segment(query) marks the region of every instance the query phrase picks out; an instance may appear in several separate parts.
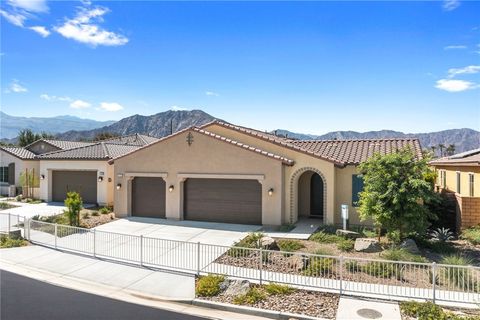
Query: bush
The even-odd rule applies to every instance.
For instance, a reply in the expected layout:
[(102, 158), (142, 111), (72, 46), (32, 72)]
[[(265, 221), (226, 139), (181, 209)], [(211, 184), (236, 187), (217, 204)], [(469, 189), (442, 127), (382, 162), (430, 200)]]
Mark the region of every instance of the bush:
[(313, 258), (312, 256), (312, 260), (303, 273), (308, 276), (324, 276), (328, 275), (332, 273), (334, 264), (335, 262), (333, 258), (319, 258), (317, 257)]
[(238, 305), (249, 304), (254, 304), (265, 299), (266, 298), (266, 294), (259, 289), (254, 287), (249, 290), (246, 294), (242, 295), (240, 295), (234, 298), (233, 303)]
[(0, 248), (9, 248), (26, 246), (28, 243), (27, 241), (21, 238), (19, 239), (13, 239), (9, 237), (0, 237)]
[(92, 214), (92, 216), (99, 216), (99, 212), (97, 211), (93, 211)]
[(264, 286), (265, 291), (270, 295), (281, 295), (293, 293), (296, 289), (292, 287), (285, 285), (278, 284), (274, 283), (271, 283)]
[(89, 219), (90, 217), (90, 213), (89, 212), (85, 212), (84, 214), (83, 212), (82, 218), (85, 219)]
[(396, 275), (396, 271), (394, 266), (390, 263), (382, 262), (375, 262), (373, 261), (366, 264), (361, 267), (361, 271), (367, 274), (375, 277), (384, 278), (390, 278), (395, 275)]
[(433, 252), (444, 254), (452, 254), (456, 252), (457, 251), (455, 247), (449, 242), (443, 242), (428, 240), (424, 238), (417, 237), (413, 240), (415, 240), (418, 246), (429, 250)]
[(77, 192), (72, 191), (67, 193), (67, 197), (64, 202), (65, 206), (69, 209), (67, 211), (70, 225), (73, 225), (78, 226), (80, 222), (80, 212), (83, 207), (83, 202), (81, 197), (79, 193)]
[(208, 297), (215, 296), (219, 294), (221, 290), (219, 285), (226, 279), (222, 276), (214, 275), (208, 275), (199, 278), (196, 284), (196, 294), (197, 296)]
[(345, 268), (350, 272), (354, 273), (360, 271), (361, 271), (359, 267), (358, 262), (355, 260), (352, 260), (345, 262)]
[(342, 251), (344, 252), (348, 252), (353, 250), (354, 246), (354, 241), (351, 239), (341, 239), (337, 244), (337, 248)]
[(293, 252), (298, 250), (305, 247), (304, 246), (300, 241), (297, 240), (283, 239), (282, 240), (278, 240), (277, 243), (278, 246), (281, 251), (289, 252)]
[(409, 252), (404, 249), (396, 248), (390, 248), (392, 249), (385, 250), (381, 255), (383, 259), (387, 260), (398, 261), (419, 262), (427, 262), (427, 260), (421, 256), (419, 255), (413, 254)]
[(235, 243), (234, 242), (233, 248), (229, 249), (226, 253), (228, 255), (234, 257), (244, 257), (249, 256), (252, 252), (252, 250), (241, 249), (244, 248), (259, 248), (261, 247), (260, 240), (265, 235), (263, 233), (259, 232), (249, 233), (245, 238)]
[(447, 320), (446, 315), (441, 307), (436, 305), (431, 302), (422, 303), (416, 302), (400, 302), (400, 308), (402, 313), (410, 317), (415, 318), (419, 320)]
[(311, 235), (309, 239), (310, 240), (321, 243), (336, 243), (341, 240), (344, 239), (334, 234), (328, 234), (323, 231), (319, 231)]
[[(447, 281), (452, 285), (460, 288), (469, 287), (475, 288), (478, 284), (473, 280), (475, 277), (470, 270), (465, 268), (449, 267), (442, 267), (440, 270), (442, 280)], [(457, 266), (465, 266), (470, 265), (474, 262), (470, 259), (459, 255), (450, 255), (444, 257), (441, 262), (443, 264)]]
[(478, 226), (473, 227), (463, 230), (460, 236), (460, 238), (468, 241), (474, 245), (480, 245), (480, 225)]
[(319, 255), (329, 256), (333, 255), (333, 253), (330, 249), (326, 248), (321, 248), (317, 249), (314, 253), (314, 254)]
[(99, 209), (99, 212), (102, 214), (108, 214), (112, 212), (109, 207), (103, 207)]

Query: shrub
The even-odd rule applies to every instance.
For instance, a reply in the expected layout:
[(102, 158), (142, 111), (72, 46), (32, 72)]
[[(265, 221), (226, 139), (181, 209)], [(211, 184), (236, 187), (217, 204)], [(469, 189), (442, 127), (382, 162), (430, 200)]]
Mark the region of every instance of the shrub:
[(253, 232), (255, 233), (251, 233), (248, 235), (243, 239), (238, 242), (236, 246), (240, 247), (253, 248), (260, 248), (260, 243), (259, 243), (261, 238), (264, 237), (264, 234), (260, 232)]
[(341, 240), (342, 238), (336, 235), (332, 234), (328, 234), (323, 231), (319, 231), (311, 235), (309, 239), (310, 240), (321, 243), (335, 243)]
[(83, 207), (83, 202), (81, 197), (79, 193), (77, 192), (72, 191), (67, 193), (67, 197), (64, 202), (66, 207), (68, 208), (67, 212), (68, 214), (70, 225), (74, 225), (78, 226), (80, 221), (80, 212)]
[(214, 275), (208, 275), (199, 278), (196, 285), (196, 294), (197, 296), (208, 297), (214, 296), (219, 294), (221, 290), (219, 285), (226, 279), (222, 276)]
[(97, 211), (93, 211), (92, 214), (92, 216), (99, 216), (99, 212)]
[(21, 238), (19, 239), (15, 239), (8, 237), (0, 237), (0, 248), (9, 248), (25, 246), (29, 243), (27, 241)]
[(296, 291), (296, 289), (292, 287), (285, 285), (278, 284), (274, 283), (270, 283), (264, 286), (266, 292), (270, 295), (280, 295), (289, 294), (295, 291)]
[(392, 249), (385, 250), (381, 255), (383, 259), (395, 261), (399, 261), (420, 262), (426, 262), (427, 260), (421, 256), (419, 255), (413, 254), (409, 252), (404, 249), (396, 248), (390, 248)]
[(317, 255), (322, 255), (329, 256), (333, 255), (333, 253), (330, 249), (326, 248), (319, 248), (313, 253)]
[(99, 212), (102, 214), (108, 214), (112, 212), (109, 207), (103, 207), (99, 209)]
[(423, 238), (416, 237), (415, 240), (418, 246), (429, 250), (437, 253), (446, 254), (452, 254), (456, 252), (458, 250), (449, 242), (444, 242), (434, 241)]
[(305, 247), (304, 246), (300, 241), (297, 240), (283, 239), (277, 241), (277, 244), (281, 251), (289, 252), (293, 252), (298, 250)]
[(354, 246), (354, 241), (351, 239), (341, 239), (337, 244), (337, 248), (342, 251), (344, 252), (348, 252), (353, 250)]
[(351, 260), (344, 263), (345, 267), (349, 272), (350, 272), (354, 273), (360, 271), (360, 269), (357, 261), (355, 260)]
[(313, 258), (312, 256), (312, 260), (303, 273), (308, 276), (325, 276), (331, 274), (333, 269), (334, 263), (334, 259), (332, 258), (317, 258), (319, 257)]
[[(451, 267), (442, 267), (440, 271), (441, 277), (442, 280), (447, 281), (452, 285), (460, 288), (469, 287), (474, 287), (478, 284), (473, 280), (474, 276), (470, 270), (465, 268)], [(459, 255), (450, 255), (444, 257), (441, 262), (443, 264), (457, 266), (465, 266), (470, 265), (474, 262), (470, 259)]]
[(443, 228), (438, 228), (431, 232), (430, 235), (432, 239), (432, 240), (440, 242), (446, 242), (452, 240), (453, 240), (454, 236), (453, 232), (450, 231), (450, 229), (441, 227)]
[(361, 267), (361, 271), (367, 274), (375, 277), (384, 278), (390, 278), (396, 274), (396, 271), (394, 266), (390, 263), (382, 262), (377, 262), (373, 261), (366, 264)]
[(89, 219), (90, 217), (90, 213), (89, 212), (85, 212), (84, 214), (83, 212), (82, 218), (85, 219)]
[(463, 239), (468, 241), (474, 245), (480, 245), (480, 225), (478, 226), (473, 227), (463, 230), (460, 237)]
[(266, 298), (266, 294), (259, 289), (254, 287), (249, 290), (246, 294), (242, 295), (240, 295), (234, 298), (233, 303), (238, 305), (249, 304), (254, 304), (265, 299)]
[(436, 305), (431, 302), (422, 303), (410, 301), (408, 302), (400, 302), (400, 308), (402, 313), (410, 317), (415, 318), (419, 320), (447, 320), (446, 315), (441, 307)]

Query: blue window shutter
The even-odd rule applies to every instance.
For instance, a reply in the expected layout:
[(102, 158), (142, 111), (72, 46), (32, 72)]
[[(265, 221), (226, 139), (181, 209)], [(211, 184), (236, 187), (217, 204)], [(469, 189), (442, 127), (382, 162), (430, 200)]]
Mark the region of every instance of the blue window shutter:
[(357, 174), (353, 175), (352, 176), (352, 205), (355, 207), (359, 206), (358, 205), (359, 197), (359, 193), (363, 191), (364, 183), (363, 178), (359, 175), (355, 175)]

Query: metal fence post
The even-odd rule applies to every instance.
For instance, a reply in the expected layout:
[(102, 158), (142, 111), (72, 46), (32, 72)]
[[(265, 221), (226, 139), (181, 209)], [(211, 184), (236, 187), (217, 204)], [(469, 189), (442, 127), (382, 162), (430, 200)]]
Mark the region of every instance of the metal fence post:
[(93, 229), (93, 256), (96, 257), (96, 229)]
[(259, 252), (259, 282), (261, 286), (262, 284), (262, 278), (263, 262), (263, 252), (262, 247), (260, 247)]
[(27, 236), (28, 234), (28, 240), (31, 241), (31, 232), (30, 234), (31, 227), (31, 223), (32, 219), (27, 219), (28, 223), (28, 231)]
[(57, 249), (57, 224), (54, 225), (55, 240), (55, 249)]
[(143, 266), (143, 235), (140, 235), (140, 265)]
[(8, 213), (8, 236), (10, 236), (11, 228), (10, 230), (11, 226), (11, 215), (12, 214)]
[(339, 272), (340, 276), (339, 282), (340, 286), (339, 291), (340, 296), (342, 295), (343, 291), (343, 271), (344, 259), (343, 255), (339, 257), (340, 264), (339, 268), (340, 268)]
[(201, 252), (200, 247), (201, 246), (200, 242), (197, 242), (197, 276), (200, 276), (201, 264), (200, 266), (201, 261), (200, 252)]
[(436, 264), (434, 261), (432, 264), (432, 298), (434, 305), (436, 301)]

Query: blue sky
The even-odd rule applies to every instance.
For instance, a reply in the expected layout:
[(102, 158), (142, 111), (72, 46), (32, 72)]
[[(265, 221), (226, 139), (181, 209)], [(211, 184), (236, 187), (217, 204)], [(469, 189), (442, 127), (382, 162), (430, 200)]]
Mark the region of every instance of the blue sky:
[(227, 121), (260, 129), (286, 128), (293, 131), (319, 134), (335, 130), (351, 130), (360, 131), (390, 129), (408, 132), (423, 132), (465, 127), (480, 129), (480, 2), (450, 0), (423, 2), (172, 2), (139, 1), (131, 2), (75, 2), (9, 0), (1, 2), (1, 110), (17, 116), (51, 116), (68, 114), (100, 120), (116, 120), (134, 114), (148, 115), (171, 109), (200, 109)]

